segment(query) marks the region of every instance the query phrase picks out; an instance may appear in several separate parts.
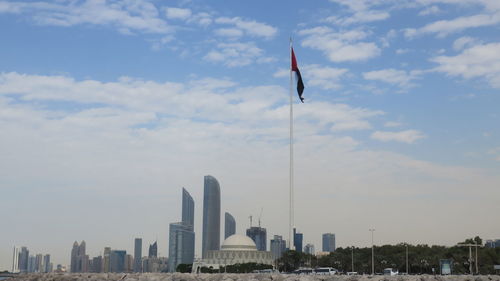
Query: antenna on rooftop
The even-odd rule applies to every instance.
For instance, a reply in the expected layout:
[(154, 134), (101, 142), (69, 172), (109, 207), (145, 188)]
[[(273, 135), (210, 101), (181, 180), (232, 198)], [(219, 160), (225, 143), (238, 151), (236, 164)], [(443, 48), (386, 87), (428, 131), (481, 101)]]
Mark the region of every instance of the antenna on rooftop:
[(252, 215), (249, 216), (250, 222), (250, 227), (252, 227)]
[(263, 207), (261, 207), (261, 209), (258, 220), (258, 225), (260, 229), (261, 226), (261, 220), (263, 209)]

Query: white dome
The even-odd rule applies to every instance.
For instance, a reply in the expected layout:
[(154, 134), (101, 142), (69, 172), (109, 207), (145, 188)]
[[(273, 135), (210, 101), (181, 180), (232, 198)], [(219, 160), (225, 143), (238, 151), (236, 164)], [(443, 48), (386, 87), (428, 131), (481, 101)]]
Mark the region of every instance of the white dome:
[(221, 250), (228, 251), (256, 251), (257, 249), (255, 242), (250, 238), (251, 237), (236, 234), (227, 238), (223, 243), (221, 247)]

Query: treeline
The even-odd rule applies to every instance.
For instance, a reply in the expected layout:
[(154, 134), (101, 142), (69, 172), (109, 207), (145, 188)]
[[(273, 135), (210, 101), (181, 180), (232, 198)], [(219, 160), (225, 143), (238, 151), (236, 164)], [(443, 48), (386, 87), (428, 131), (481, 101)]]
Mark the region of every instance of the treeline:
[[(475, 250), (473, 246), (472, 251), (472, 261), (469, 261), (469, 247), (456, 246), (450, 247), (441, 246), (415, 245), (409, 245), (401, 243), (396, 245), (386, 245), (374, 247), (375, 272), (382, 272), (384, 268), (393, 268), (398, 269), (402, 273), (406, 272), (406, 250), (408, 247), (408, 265), (410, 274), (426, 274), (439, 273), (439, 263), (440, 259), (452, 259), (453, 274), (469, 274), (469, 262), (472, 262), (473, 271), (475, 274)], [(318, 257), (294, 251), (289, 251), (284, 254), (282, 258), (277, 261), (278, 270), (290, 272), (300, 267), (332, 267), (344, 272), (354, 271), (360, 273), (371, 274), (371, 265), (372, 251), (371, 247), (363, 248), (338, 248), (333, 252), (328, 255)], [(478, 268), (480, 274), (495, 274), (494, 265), (500, 265), (500, 248), (488, 248), (480, 247), (477, 252)], [(473, 239), (468, 239), (462, 243), (482, 245), (482, 240), (478, 236)], [(354, 270), (352, 267), (352, 260), (354, 260)]]

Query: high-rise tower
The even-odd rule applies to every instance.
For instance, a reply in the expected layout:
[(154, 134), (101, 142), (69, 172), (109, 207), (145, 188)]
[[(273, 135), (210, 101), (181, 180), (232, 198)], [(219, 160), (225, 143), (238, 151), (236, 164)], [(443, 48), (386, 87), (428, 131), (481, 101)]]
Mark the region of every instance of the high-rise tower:
[(182, 222), (188, 225), (191, 225), (194, 229), (194, 201), (192, 197), (189, 193), (184, 187), (182, 190)]
[(226, 212), (225, 213), (225, 229), (224, 227), (225, 232), (224, 239), (226, 239), (230, 236), (236, 233), (236, 223), (234, 218), (230, 213)]
[(182, 221), (177, 223), (171, 223), (169, 227), (169, 272), (175, 272), (179, 264), (190, 264), (194, 262), (195, 234), (193, 230), (194, 218), (194, 201), (190, 194), (183, 188), (182, 191)]
[(325, 252), (334, 252), (335, 250), (335, 234), (331, 233), (326, 233), (322, 235), (322, 251)]
[(219, 250), (220, 246), (220, 218), (221, 214), (220, 205), (220, 186), (218, 182), (214, 177), (208, 175), (204, 177), (204, 190), (203, 213), (203, 222), (202, 245), (202, 258), (206, 258), (207, 251), (212, 250)]
[(134, 264), (133, 271), (137, 273), (138, 272), (142, 272), (142, 238), (135, 238), (134, 249)]

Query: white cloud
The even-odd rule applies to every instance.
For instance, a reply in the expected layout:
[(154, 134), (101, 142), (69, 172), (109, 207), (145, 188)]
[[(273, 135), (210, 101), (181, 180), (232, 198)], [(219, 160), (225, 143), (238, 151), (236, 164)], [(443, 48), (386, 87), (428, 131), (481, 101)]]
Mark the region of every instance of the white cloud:
[(455, 40), (453, 44), (453, 49), (457, 51), (459, 51), (465, 48), (466, 47), (470, 47), (477, 44), (481, 43), (478, 39), (467, 36), (463, 36), (465, 37), (461, 37)]
[(305, 36), (304, 40), (302, 42), (302, 46), (320, 50), (333, 62), (358, 61), (366, 60), (380, 55), (380, 50), (376, 44), (371, 42), (359, 42), (368, 36), (367, 32), (360, 30), (354, 30), (343, 32), (335, 32), (329, 28), (323, 26), (310, 29), (301, 30), (298, 34)]
[(276, 35), (278, 30), (274, 27), (270, 25), (252, 20), (245, 20), (238, 17), (229, 18), (227, 17), (220, 17), (216, 19), (215, 18), (215, 22), (219, 24), (224, 24), (233, 25), (237, 28), (249, 35), (259, 37), (263, 37), (268, 39), (272, 38)]
[(379, 81), (399, 86), (403, 89), (407, 89), (415, 85), (411, 82), (419, 77), (420, 71), (414, 71), (408, 72), (403, 70), (389, 69), (383, 69), (381, 70), (372, 71), (368, 72), (364, 72), (363, 75), (364, 79), (369, 80)]
[(314, 64), (312, 65), (305, 65), (302, 69), (303, 77), (307, 77), (307, 81), (306, 85), (311, 86), (319, 87), (323, 89), (336, 89), (340, 87), (339, 81), (348, 71), (347, 69), (341, 68), (324, 67), (319, 65)]
[(411, 50), (409, 49), (398, 49), (394, 52), (399, 55), (407, 53)]
[(385, 123), (384, 126), (385, 127), (398, 127), (402, 126), (402, 123), (393, 121), (389, 121)]
[(190, 9), (180, 8), (172, 7), (168, 7), (166, 8), (165, 9), (166, 13), (166, 17), (169, 19), (176, 19), (185, 20), (189, 19), (192, 15), (192, 13)]
[(428, 7), (419, 12), (418, 16), (419, 15), (422, 16), (433, 15), (437, 14), (441, 12), (440, 8), (437, 6), (433, 5), (433, 6)]
[(347, 16), (340, 17), (336, 16), (327, 17), (326, 21), (342, 25), (346, 25), (378, 21), (387, 20), (390, 16), (389, 11), (383, 9), (377, 10), (372, 7), (387, 3), (389, 2), (376, 1), (354, 0), (331, 0), (331, 1), (339, 4), (348, 7), (351, 14)]
[(443, 37), (450, 34), (462, 31), (466, 29), (495, 25), (500, 23), (500, 12), (492, 14), (481, 14), (470, 16), (466, 16), (460, 17), (450, 20), (442, 20), (431, 23), (417, 29), (411, 28), (405, 30), (405, 36), (409, 38), (424, 34), (433, 33), (439, 34), (437, 36)]
[(204, 57), (205, 60), (212, 62), (222, 63), (227, 66), (232, 67), (242, 66), (249, 65), (257, 60), (261, 63), (270, 62), (273, 60), (259, 60), (265, 58), (263, 55), (263, 50), (259, 48), (252, 42), (248, 43), (239, 43), (221, 43), (217, 44), (217, 48), (212, 50), (206, 55)]
[(239, 29), (235, 28), (221, 28), (215, 30), (214, 33), (219, 36), (232, 37), (240, 37), (243, 35), (243, 31)]
[(77, 2), (65, 4), (64, 2), (15, 2), (7, 3), (3, 2), (0, 12), (8, 12), (25, 13), (30, 14), (35, 22), (42, 25), (67, 26), (71, 26), (84, 24), (108, 26), (112, 26), (122, 33), (127, 34), (137, 31), (152, 33), (167, 33), (173, 30), (164, 20), (159, 17), (159, 11), (152, 3), (142, 0), (136, 1), (125, 1), (110, 3), (103, 1), (91, 1)]
[(416, 130), (406, 130), (404, 131), (396, 132), (380, 131), (376, 131), (369, 136), (373, 139), (385, 142), (394, 141), (406, 143), (410, 144), (413, 143), (419, 139), (425, 138), (425, 135), (424, 135), (420, 132)]
[(465, 49), (459, 55), (453, 56), (438, 56), (431, 59), (433, 61), (439, 64), (439, 66), (435, 68), (436, 71), (443, 72), (451, 76), (461, 76), (466, 79), (475, 78), (485, 78), (494, 88), (500, 88), (500, 54), (498, 51), (500, 48), (500, 43), (490, 43), (478, 45)]

